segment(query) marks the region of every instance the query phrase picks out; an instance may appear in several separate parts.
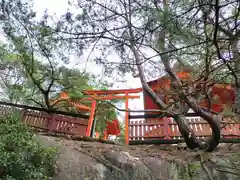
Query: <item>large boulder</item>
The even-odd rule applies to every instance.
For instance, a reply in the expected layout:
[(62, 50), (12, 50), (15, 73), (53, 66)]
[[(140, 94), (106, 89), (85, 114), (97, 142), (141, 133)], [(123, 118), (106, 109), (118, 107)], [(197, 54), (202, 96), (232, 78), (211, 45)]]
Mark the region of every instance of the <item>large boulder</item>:
[[(58, 155), (56, 161), (56, 171), (54, 179), (57, 180), (107, 180), (111, 179), (118, 180), (163, 180), (167, 179), (176, 180), (207, 180), (209, 179), (230, 180), (240, 179), (239, 169), (235, 167), (240, 167), (239, 162), (240, 158), (239, 154), (225, 148), (214, 153), (203, 154), (198, 152), (187, 151), (178, 147), (170, 146), (141, 146), (127, 147), (96, 142), (90, 142), (67, 140), (62, 138), (50, 137), (38, 135), (35, 138), (39, 141), (47, 146), (57, 147)], [(227, 170), (225, 166), (231, 166)]]

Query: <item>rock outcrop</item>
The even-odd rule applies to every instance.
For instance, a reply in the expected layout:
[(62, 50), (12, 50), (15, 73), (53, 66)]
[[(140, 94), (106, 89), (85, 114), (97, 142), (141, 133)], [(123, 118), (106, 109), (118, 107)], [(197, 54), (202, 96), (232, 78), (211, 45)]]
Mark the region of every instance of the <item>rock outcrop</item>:
[[(240, 154), (227, 148), (222, 147), (214, 153), (202, 154), (199, 152), (194, 152), (185, 150), (176, 146), (167, 146), (163, 145), (159, 146), (134, 146), (126, 147), (118, 145), (95, 142), (90, 142), (67, 140), (63, 138), (50, 137), (39, 135), (35, 137), (35, 138), (46, 146), (57, 147), (58, 153), (56, 164), (56, 171), (54, 180), (107, 180), (111, 179), (118, 180), (171, 180), (207, 180), (211, 179), (226, 180), (234, 180), (240, 179)], [(240, 150), (239, 145), (236, 145), (231, 148), (237, 148), (236, 152)]]

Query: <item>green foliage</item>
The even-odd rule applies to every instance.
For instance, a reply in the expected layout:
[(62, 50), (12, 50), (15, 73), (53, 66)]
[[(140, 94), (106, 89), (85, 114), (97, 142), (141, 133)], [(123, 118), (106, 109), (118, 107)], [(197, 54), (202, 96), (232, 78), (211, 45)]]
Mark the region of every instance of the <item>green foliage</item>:
[[(43, 106), (47, 108), (52, 108), (70, 111), (77, 113), (76, 108), (70, 106), (66, 102), (60, 103), (52, 107), (50, 101), (58, 97), (58, 94), (62, 91), (67, 91), (72, 99), (86, 97), (81, 91), (91, 89), (99, 89), (106, 90), (112, 85), (107, 82), (103, 81), (97, 77), (84, 71), (82, 73), (80, 70), (73, 68), (67, 68), (68, 63), (69, 65), (70, 54), (81, 56), (82, 50), (87, 44), (87, 42), (74, 44), (74, 42), (70, 43), (67, 43), (59, 39), (58, 31), (63, 27), (63, 23), (52, 24), (50, 27), (48, 23), (50, 17), (47, 11), (44, 13), (41, 19), (35, 19), (36, 12), (33, 12), (32, 1), (24, 2), (20, 0), (18, 1), (6, 0), (0, 6), (7, 12), (3, 12), (0, 20), (2, 25), (3, 35), (7, 41), (0, 44), (0, 54), (2, 70), (1, 78), (2, 80), (0, 87), (5, 93), (1, 100), (22, 104), (38, 106)], [(100, 129), (104, 129), (105, 121), (115, 119), (116, 115), (115, 110), (105, 103), (99, 103), (99, 113), (96, 114), (97, 124)], [(64, 19), (70, 22), (71, 20), (71, 16), (67, 13)], [(77, 51), (75, 51), (75, 47), (79, 47)], [(90, 106), (91, 102), (85, 104)]]
[(21, 123), (19, 116), (14, 115), (0, 119), (0, 154), (1, 152), (0, 161), (0, 180), (39, 180), (50, 179), (54, 172), (54, 160), (55, 150), (51, 148), (46, 148), (42, 146), (38, 143), (32, 140), (33, 133), (29, 131), (27, 127)]

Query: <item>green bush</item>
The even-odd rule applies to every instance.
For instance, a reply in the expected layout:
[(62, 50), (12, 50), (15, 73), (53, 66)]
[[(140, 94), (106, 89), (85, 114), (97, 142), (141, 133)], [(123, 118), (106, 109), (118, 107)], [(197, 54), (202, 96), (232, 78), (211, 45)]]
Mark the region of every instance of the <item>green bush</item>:
[(32, 138), (34, 134), (20, 121), (19, 115), (14, 114), (8, 117), (2, 118), (0, 120), (0, 180), (45, 180), (50, 179), (54, 172), (54, 159), (56, 153), (55, 149), (42, 147), (39, 143), (35, 142)]

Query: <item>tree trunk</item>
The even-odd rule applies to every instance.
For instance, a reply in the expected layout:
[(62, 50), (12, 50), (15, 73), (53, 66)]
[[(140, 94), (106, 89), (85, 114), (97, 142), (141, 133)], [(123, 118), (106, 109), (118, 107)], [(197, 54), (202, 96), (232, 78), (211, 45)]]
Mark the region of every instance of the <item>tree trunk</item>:
[(188, 123), (186, 122), (188, 121), (184, 115), (183, 115), (178, 114), (173, 117), (179, 128), (179, 130), (185, 141), (188, 147), (193, 150), (194, 149), (198, 148), (199, 146), (199, 142), (196, 137), (195, 134), (191, 128), (190, 128)]
[(236, 91), (235, 96), (235, 110), (238, 115), (240, 115), (240, 88), (236, 87), (235, 90)]
[[(204, 119), (209, 123), (213, 131), (212, 137), (207, 144), (201, 144), (199, 140), (196, 137), (194, 131), (190, 128), (185, 116), (183, 114), (178, 108), (176, 112), (173, 111), (167, 112), (167, 106), (152, 90), (147, 83), (147, 81), (142, 67), (139, 53), (136, 49), (134, 41), (134, 35), (132, 29), (131, 22), (131, 18), (127, 18), (129, 30), (130, 48), (132, 51), (135, 58), (140, 78), (143, 88), (151, 98), (158, 105), (161, 110), (162, 108), (164, 113), (172, 116), (176, 122), (183, 137), (187, 145), (191, 149), (197, 149), (195, 148), (203, 149), (207, 151), (213, 151), (217, 146), (219, 142), (220, 138), (220, 125), (218, 128), (217, 124), (212, 117), (201, 110), (199, 106), (188, 98), (182, 89), (182, 83), (172, 70), (170, 64), (169, 58), (166, 54), (160, 55), (166, 71), (170, 77), (172, 81), (176, 86), (180, 93), (180, 95), (184, 95), (187, 105), (196, 112)], [(164, 30), (159, 36), (159, 50), (164, 53), (165, 49), (165, 39), (166, 33)], [(164, 8), (166, 11), (167, 5), (166, 0), (164, 2)]]
[(235, 81), (235, 108), (234, 108), (237, 115), (238, 117), (240, 114), (240, 56), (238, 50), (238, 40), (236, 40), (232, 42), (231, 47), (232, 45), (233, 59), (235, 61), (234, 66), (235, 64), (234, 70), (236, 71), (232, 73), (235, 73), (235, 78), (236, 76)]
[(186, 101), (190, 108), (194, 110), (200, 117), (207, 121), (210, 126), (212, 130), (212, 136), (211, 138), (207, 140), (206, 147), (205, 147), (201, 145), (199, 146), (201, 150), (202, 149), (203, 149), (208, 152), (212, 152), (218, 145), (221, 137), (221, 128), (220, 126), (222, 118), (220, 115), (211, 115), (210, 113), (206, 112), (200, 108), (197, 104), (193, 102), (187, 97), (186, 96)]

